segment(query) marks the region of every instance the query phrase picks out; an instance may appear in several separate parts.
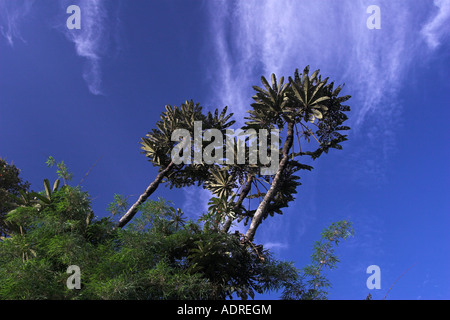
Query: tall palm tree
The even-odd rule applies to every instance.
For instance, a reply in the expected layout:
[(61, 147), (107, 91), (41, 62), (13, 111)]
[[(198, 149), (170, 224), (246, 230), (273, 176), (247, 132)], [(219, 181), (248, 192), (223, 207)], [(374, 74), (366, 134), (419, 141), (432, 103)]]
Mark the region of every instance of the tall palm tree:
[(200, 164), (193, 164), (189, 165), (181, 164), (175, 164), (171, 158), (171, 152), (178, 141), (172, 141), (172, 133), (177, 129), (187, 129), (192, 137), (194, 136), (194, 125), (196, 121), (201, 121), (203, 130), (214, 128), (220, 130), (224, 133), (226, 129), (232, 125), (235, 121), (228, 121), (233, 114), (226, 114), (227, 108), (226, 106), (219, 115), (217, 108), (214, 113), (209, 112), (205, 115), (202, 111), (202, 107), (190, 100), (177, 107), (166, 106), (166, 111), (162, 113), (154, 129), (141, 139), (142, 148), (143, 152), (155, 166), (159, 167), (159, 172), (155, 178), (137, 200), (119, 220), (115, 228), (122, 228), (133, 218), (138, 211), (140, 205), (144, 203), (147, 199), (158, 187), (161, 182), (165, 179), (170, 183), (170, 187), (180, 187), (203, 183), (209, 176), (208, 172), (210, 165)]
[[(281, 157), (277, 171), (271, 182), (270, 187), (254, 213), (249, 227), (245, 235), (247, 241), (253, 241), (256, 231), (263, 219), (267, 216), (267, 212), (280, 190), (290, 185), (290, 191), (292, 196), (292, 186), (295, 193), (295, 177), (291, 174), (299, 169), (311, 169), (311, 167), (300, 164), (294, 158), (298, 156), (306, 155), (314, 159), (331, 148), (342, 149), (339, 143), (346, 140), (346, 135), (341, 135), (338, 131), (350, 129), (341, 125), (348, 117), (342, 112), (349, 111), (349, 107), (340, 104), (350, 98), (351, 96), (337, 97), (343, 87), (339, 86), (333, 91), (334, 82), (327, 85), (328, 78), (322, 80), (318, 69), (309, 77), (309, 66), (307, 66), (300, 77), (297, 69), (293, 79), (289, 76), (289, 83), (284, 84), (284, 77), (277, 84), (276, 75), (271, 75), (271, 86), (263, 76), (261, 79), (265, 89), (255, 86), (253, 87), (257, 93), (252, 98), (256, 101), (252, 105), (246, 125), (253, 128), (268, 128), (277, 127), (281, 130), (286, 129), (286, 134), (281, 152)], [(314, 151), (302, 150), (300, 137), (302, 137), (309, 142), (312, 136), (319, 145)], [(299, 152), (290, 152), (294, 144), (295, 135), (297, 135), (299, 148)], [(311, 129), (310, 125), (317, 127), (316, 133)], [(302, 132), (301, 136), (298, 135), (298, 126)]]

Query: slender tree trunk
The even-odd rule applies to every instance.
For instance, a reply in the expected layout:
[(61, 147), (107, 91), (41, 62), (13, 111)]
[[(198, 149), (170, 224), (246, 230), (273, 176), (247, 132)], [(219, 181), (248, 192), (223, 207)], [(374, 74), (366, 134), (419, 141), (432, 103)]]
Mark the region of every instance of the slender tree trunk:
[(143, 194), (141, 194), (137, 201), (130, 208), (120, 219), (115, 228), (121, 228), (125, 226), (134, 216), (137, 213), (139, 205), (145, 202), (150, 195), (156, 190), (162, 180), (166, 175), (173, 167), (173, 162), (170, 162), (168, 166), (158, 174), (154, 180), (147, 188)]
[(247, 240), (252, 241), (266, 211), (271, 201), (276, 194), (277, 190), (281, 183), (282, 174), (288, 162), (289, 158), (289, 152), (292, 146), (293, 142), (293, 134), (294, 122), (288, 122), (287, 133), (286, 139), (283, 147), (282, 154), (282, 158), (279, 164), (279, 167), (270, 187), (261, 203), (259, 205), (252, 219), (251, 224), (245, 236)]
[[(235, 210), (237, 210), (241, 205), (244, 200), (247, 196), (251, 189), (251, 187), (253, 180), (253, 175), (249, 174), (248, 174), (246, 183), (244, 187), (241, 192), (237, 202), (235, 204), (233, 208)], [(226, 233), (229, 229), (231, 226), (233, 220), (230, 216), (227, 221), (225, 223), (222, 229), (222, 231)]]

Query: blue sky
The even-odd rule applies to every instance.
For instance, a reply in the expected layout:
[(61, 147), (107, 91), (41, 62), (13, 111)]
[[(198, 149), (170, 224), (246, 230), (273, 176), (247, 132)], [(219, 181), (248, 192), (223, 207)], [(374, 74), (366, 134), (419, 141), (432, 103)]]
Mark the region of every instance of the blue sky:
[[(351, 131), (342, 151), (333, 151), (313, 162), (314, 170), (303, 174), (296, 201), (281, 215), (266, 221), (257, 232), (255, 240), (271, 248), (279, 259), (294, 261), (299, 268), (308, 263), (313, 241), (319, 238), (320, 231), (334, 221), (348, 219), (354, 223), (355, 237), (341, 244), (338, 250), (341, 260), (338, 269), (328, 274), (333, 286), (330, 292), (330, 299), (364, 299), (370, 291), (374, 299), (382, 299), (390, 287), (403, 272), (414, 265), (389, 292), (388, 299), (450, 299), (450, 219), (449, 182), (450, 58), (450, 0), (397, 1), (392, 0), (286, 1), (196, 1), (42, 0), (0, 0), (0, 156), (17, 165), (34, 189), (41, 189), (43, 178), (56, 178), (53, 169), (47, 168), (44, 162), (51, 155), (66, 162), (74, 174), (74, 185), (99, 160), (81, 186), (91, 194), (96, 215), (103, 216), (115, 193), (137, 197), (154, 178), (156, 171), (140, 152), (139, 139), (154, 127), (165, 104), (178, 105), (188, 99), (200, 102), (207, 110), (228, 105), (239, 123), (251, 103), (252, 85), (259, 85), (260, 75), (289, 76), (309, 65), (338, 84), (345, 83), (344, 94), (352, 94), (350, 120)], [(171, 190), (161, 186), (152, 197), (163, 196), (194, 218), (206, 208), (208, 193), (198, 189)], [(68, 30), (66, 8), (73, 3), (81, 8), (81, 30)], [(381, 270), (381, 289), (368, 290), (366, 267), (377, 264)], [(366, 23), (370, 14), (365, 11), (371, 5), (379, 5), (382, 29), (368, 29)], [(276, 293), (258, 298), (279, 298)]]

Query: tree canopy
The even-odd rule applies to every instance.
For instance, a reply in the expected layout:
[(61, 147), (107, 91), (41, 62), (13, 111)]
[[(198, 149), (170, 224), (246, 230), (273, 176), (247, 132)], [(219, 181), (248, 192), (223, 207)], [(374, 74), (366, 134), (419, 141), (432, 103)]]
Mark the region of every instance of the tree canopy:
[(8, 234), (9, 230), (8, 226), (4, 223), (6, 214), (13, 209), (14, 209), (17, 203), (21, 201), (21, 197), (29, 190), (30, 184), (26, 181), (19, 177), (20, 171), (14, 164), (8, 164), (5, 159), (0, 158), (0, 236), (4, 236)]
[[(277, 154), (275, 172), (270, 176), (259, 169), (271, 166), (266, 161), (250, 161), (252, 144), (257, 143), (250, 137), (244, 141), (245, 161), (231, 163), (197, 162), (174, 163), (171, 152), (180, 141), (173, 138), (177, 130), (182, 129), (193, 140), (189, 147), (194, 152), (211, 144), (210, 139), (196, 140), (195, 134), (205, 135), (213, 130), (225, 139), (214, 141), (215, 145), (235, 154), (240, 151), (238, 139), (230, 136), (230, 129), (235, 123), (226, 107), (205, 113), (198, 103), (187, 101), (178, 107), (167, 106), (153, 129), (141, 139), (143, 153), (158, 170), (156, 177), (131, 206), (127, 196), (116, 195), (108, 208), (109, 214), (100, 219), (92, 212), (90, 195), (78, 186), (70, 186), (72, 175), (62, 160), (58, 164), (52, 156), (47, 162), (48, 167), (56, 165), (58, 177), (52, 184), (46, 178), (41, 192), (29, 192), (29, 184), (18, 178), (18, 170), (4, 161), (0, 162), (0, 227), (3, 234), (0, 243), (0, 299), (203, 299), (252, 298), (258, 293), (278, 291), (284, 299), (325, 299), (330, 285), (323, 270), (335, 268), (338, 260), (333, 248), (352, 233), (351, 222), (339, 221), (324, 230), (321, 241), (315, 243), (311, 265), (298, 270), (293, 262), (280, 261), (268, 250), (254, 240), (259, 226), (275, 214), (281, 214), (295, 198), (299, 184), (299, 170), (313, 170), (309, 164), (301, 163), (300, 159), (316, 159), (333, 148), (342, 149), (341, 143), (347, 139), (341, 132), (350, 129), (344, 125), (349, 107), (343, 104), (350, 96), (338, 97), (342, 87), (322, 78), (317, 70), (310, 76), (307, 66), (301, 75), (297, 70), (287, 83), (273, 75), (269, 82), (262, 76), (263, 88), (253, 86), (256, 93), (243, 130), (258, 132), (277, 129), (281, 136), (266, 135), (267, 143), (258, 145), (259, 151)], [(196, 221), (186, 217), (181, 208), (176, 208), (163, 199), (148, 199), (162, 182), (176, 188), (198, 185), (210, 191), (209, 209)], [(66, 287), (68, 265), (77, 265), (82, 273), (82, 289), (76, 290)], [(231, 226), (242, 221), (241, 229), (232, 232)], [(201, 122), (201, 133), (197, 126)]]

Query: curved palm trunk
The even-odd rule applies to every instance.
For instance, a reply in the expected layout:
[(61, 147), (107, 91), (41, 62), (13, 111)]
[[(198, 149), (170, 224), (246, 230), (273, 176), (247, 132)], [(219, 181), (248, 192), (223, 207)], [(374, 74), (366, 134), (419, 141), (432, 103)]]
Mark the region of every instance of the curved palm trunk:
[(145, 202), (150, 195), (156, 190), (162, 180), (166, 175), (173, 167), (173, 162), (170, 162), (168, 166), (158, 174), (154, 180), (147, 188), (143, 194), (141, 194), (137, 201), (130, 208), (120, 219), (115, 228), (121, 228), (125, 226), (134, 216), (137, 213), (139, 205)]
[[(247, 196), (251, 189), (251, 187), (253, 180), (253, 176), (250, 174), (248, 174), (246, 184), (242, 190), (238, 199), (234, 206), (234, 210), (237, 210)], [(232, 218), (228, 218), (228, 219), (225, 223), (222, 229), (223, 232), (228, 232), (233, 220)]]
[(280, 162), (279, 167), (270, 187), (263, 200), (259, 205), (252, 219), (251, 224), (245, 236), (248, 241), (253, 241), (254, 236), (270, 203), (276, 194), (277, 190), (281, 183), (282, 174), (288, 162), (289, 152), (292, 146), (293, 142), (293, 132), (294, 122), (288, 122), (287, 133), (286, 139), (283, 147), (282, 154), (282, 158)]

